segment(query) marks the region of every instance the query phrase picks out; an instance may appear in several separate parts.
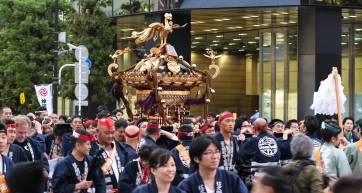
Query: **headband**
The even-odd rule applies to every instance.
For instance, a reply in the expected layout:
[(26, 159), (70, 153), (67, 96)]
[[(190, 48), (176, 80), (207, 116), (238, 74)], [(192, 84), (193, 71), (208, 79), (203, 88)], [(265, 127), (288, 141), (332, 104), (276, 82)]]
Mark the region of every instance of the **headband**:
[(96, 123), (94, 120), (88, 120), (84, 122), (84, 126), (87, 126), (92, 125)]
[(160, 129), (159, 124), (155, 124), (149, 123), (148, 122), (147, 129)]
[(194, 133), (192, 132), (178, 132), (177, 135), (178, 138), (187, 137), (193, 137), (194, 135)]
[(338, 127), (336, 127), (332, 125), (325, 122), (322, 122), (321, 127), (321, 129), (325, 130), (324, 129), (331, 131), (329, 132), (337, 133), (341, 132), (341, 129)]
[(104, 119), (99, 119), (97, 124), (100, 125), (106, 126), (109, 130), (110, 129), (114, 128), (114, 122), (110, 119), (107, 118), (107, 119), (102, 118)]
[(6, 124), (6, 127), (9, 127), (16, 128), (17, 125), (14, 123), (12, 124)]
[(74, 131), (73, 132), (72, 136), (77, 139), (80, 139), (84, 141), (95, 141), (98, 140), (94, 137), (96, 136), (90, 135), (86, 135), (80, 134)]
[(219, 118), (219, 123), (228, 118), (233, 118), (234, 117), (233, 114), (229, 113), (227, 113), (223, 115)]
[(133, 134), (132, 135), (127, 133), (127, 132), (124, 133), (126, 137), (127, 136), (129, 138), (134, 138), (138, 136), (139, 136), (140, 132), (140, 130), (137, 130), (139, 131)]
[(209, 123), (205, 125), (200, 128), (201, 133), (205, 133), (206, 131), (207, 130), (213, 127), (213, 125)]

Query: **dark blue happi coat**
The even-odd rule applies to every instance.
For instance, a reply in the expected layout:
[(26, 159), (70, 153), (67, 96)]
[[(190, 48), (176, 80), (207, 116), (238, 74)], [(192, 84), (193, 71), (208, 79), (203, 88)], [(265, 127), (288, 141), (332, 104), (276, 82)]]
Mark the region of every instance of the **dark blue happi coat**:
[(45, 151), (47, 155), (51, 155), (50, 154), (52, 150), (51, 150), (55, 140), (55, 135), (51, 133), (52, 134), (47, 134), (45, 137), (45, 143), (46, 151)]
[(35, 133), (32, 137), (31, 135), (31, 138), (36, 141), (38, 145), (41, 152), (44, 153), (46, 150), (45, 140), (45, 136), (41, 134), (36, 133), (36, 135)]
[(321, 146), (324, 142), (321, 138), (317, 132), (310, 132), (306, 134), (307, 136), (311, 138), (313, 143), (313, 147), (317, 148)]
[[(183, 164), (185, 163), (182, 163), (181, 157), (178, 150), (176, 149), (177, 145), (176, 147), (171, 150), (171, 151), (174, 155), (176, 159), (176, 174), (174, 179), (172, 183), (172, 185), (176, 186), (184, 179), (185, 179), (194, 172), (195, 169), (194, 168), (191, 163), (191, 160), (188, 167)], [(182, 144), (188, 152), (190, 146), (192, 141), (183, 141)]]
[(136, 187), (140, 185), (141, 178), (141, 174), (139, 168), (140, 167), (138, 158), (134, 160), (130, 161), (125, 167), (123, 172), (121, 173), (120, 178), (118, 184), (118, 188), (120, 192), (125, 193), (131, 193)]
[[(232, 157), (231, 164), (227, 157), (226, 146), (227, 146), (224, 142), (224, 138), (220, 132), (216, 133), (214, 137), (220, 144), (221, 146), (221, 153), (220, 155), (221, 157), (219, 165), (220, 168), (223, 169), (230, 171), (236, 171), (235, 166), (236, 165), (239, 163), (238, 154), (238, 144), (237, 140), (233, 137), (231, 135), (230, 140), (230, 141), (232, 144)], [(229, 151), (228, 153), (230, 153)]]
[[(115, 142), (117, 154), (119, 157), (123, 168), (126, 165), (125, 160), (126, 162), (122, 149), (123, 148), (116, 144)], [(94, 151), (97, 152), (101, 147), (102, 149), (102, 145), (98, 144), (100, 143), (94, 143), (97, 145), (91, 148), (94, 148)]]
[[(154, 180), (151, 180), (153, 181), (149, 184), (140, 186), (135, 189), (132, 193), (158, 193), (157, 185), (156, 184)], [(170, 186), (170, 188), (168, 192), (169, 193), (184, 193), (186, 192), (176, 187), (172, 186)]]
[(44, 154), (45, 152), (44, 153), (41, 149), (41, 144), (40, 144), (35, 140), (29, 137), (24, 140), (26, 141), (19, 143), (21, 142), (14, 141), (14, 144), (16, 144), (20, 146), (23, 150), (29, 162), (30, 161), (34, 161), (38, 160), (42, 161), (43, 165), (43, 168), (49, 171), (49, 164), (47, 159)]
[(159, 147), (160, 147), (170, 150), (177, 146), (179, 143), (179, 141), (177, 141), (170, 139), (164, 135), (162, 135), (157, 139), (156, 143), (158, 146)]
[(134, 158), (135, 160), (138, 156), (138, 155), (135, 149), (131, 146), (125, 143), (121, 143), (117, 142), (116, 143), (119, 147), (119, 148), (123, 155), (124, 159), (124, 163), (126, 164), (133, 160)]
[(2, 160), (2, 164), (1, 162), (3, 170), (4, 171), (0, 171), (4, 174), (5, 174), (12, 168), (14, 164), (12, 160), (6, 156), (2, 155), (1, 154)]
[[(126, 164), (126, 161), (122, 149), (123, 148), (115, 143), (116, 151), (115, 161), (117, 166), (117, 171), (114, 171), (113, 167), (110, 168), (108, 172), (104, 175), (105, 179), (106, 186), (107, 190), (114, 189), (116, 189), (118, 185), (117, 177), (116, 176), (115, 172), (119, 173), (118, 174), (119, 177), (123, 171)], [(104, 150), (102, 154), (101, 154), (103, 158), (104, 163), (108, 157)], [(103, 148), (102, 145), (98, 144), (97, 143), (96, 151), (97, 151), (101, 148)]]
[(281, 155), (280, 159), (282, 163), (286, 162), (292, 159), (292, 154), (290, 148), (290, 144), (292, 140), (292, 136), (288, 136), (288, 138), (289, 139), (285, 140), (282, 138), (278, 138), (277, 141), (278, 147), (281, 153)]
[[(80, 182), (78, 179), (75, 171), (73, 165), (76, 161), (74, 157), (71, 154), (67, 156), (56, 165), (55, 168), (51, 183), (52, 184), (53, 192), (56, 193), (71, 193), (75, 192), (75, 185)], [(94, 187), (96, 193), (105, 193), (106, 189), (104, 177), (100, 169), (96, 172), (96, 173), (94, 178), (92, 179), (93, 183), (92, 187)], [(87, 163), (88, 163), (88, 168), (91, 164), (91, 158), (92, 157), (88, 156), (84, 158)], [(84, 174), (84, 169), (85, 171), (84, 165), (83, 168), (79, 168), (81, 174)]]
[[(233, 172), (228, 171), (221, 169), (217, 169), (216, 175), (215, 178), (215, 188), (214, 186), (215, 193), (248, 193), (248, 191), (245, 185), (241, 179)], [(186, 179), (180, 182), (179, 186), (178, 184), (178, 188), (179, 188), (187, 193), (206, 193), (206, 189), (203, 181), (198, 171), (196, 171), (190, 176)]]
[(251, 137), (246, 139), (240, 146), (239, 152), (240, 156), (243, 160), (250, 160), (252, 168), (258, 168), (271, 165), (277, 165), (279, 164), (280, 156), (280, 152), (275, 137), (270, 135), (265, 131), (260, 133), (257, 137)]
[(62, 154), (64, 157), (70, 154), (72, 150), (72, 146), (71, 142), (72, 134), (71, 132), (66, 132), (68, 133), (64, 133), (64, 135), (62, 137)]
[(159, 147), (157, 143), (155, 143), (157, 142), (153, 140), (150, 136), (146, 135), (143, 139), (144, 139), (144, 143), (141, 145), (144, 145), (145, 144), (156, 148)]
[(28, 159), (23, 149), (18, 145), (14, 144), (10, 144), (9, 151), (7, 155), (13, 162), (14, 163), (16, 163), (28, 161)]

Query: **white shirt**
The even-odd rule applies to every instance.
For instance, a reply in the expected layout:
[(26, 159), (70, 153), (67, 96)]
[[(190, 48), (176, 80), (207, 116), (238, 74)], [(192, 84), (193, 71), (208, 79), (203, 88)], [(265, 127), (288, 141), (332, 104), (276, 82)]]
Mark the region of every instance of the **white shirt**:
[(4, 171), (3, 164), (3, 160), (1, 154), (0, 156), (0, 174), (4, 174), (3, 169)]
[(215, 190), (212, 190), (210, 189), (206, 186), (205, 185), (206, 193), (215, 193)]
[[(119, 174), (118, 170), (119, 172), (117, 165), (117, 159), (115, 158), (112, 163), (112, 166), (111, 166), (114, 173), (116, 177), (117, 183), (119, 179)], [(108, 156), (112, 155), (111, 154), (112, 149), (111, 151), (107, 151), (107, 150), (105, 151), (107, 155)], [(117, 156), (116, 154), (115, 156)], [(117, 155), (117, 152), (116, 153)]]

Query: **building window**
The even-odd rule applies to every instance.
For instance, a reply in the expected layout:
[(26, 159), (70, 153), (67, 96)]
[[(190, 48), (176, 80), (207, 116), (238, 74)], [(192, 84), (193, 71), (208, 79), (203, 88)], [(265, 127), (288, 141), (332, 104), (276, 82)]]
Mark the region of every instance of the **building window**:
[(362, 117), (362, 66), (362, 25), (360, 26), (355, 28), (354, 33), (355, 31), (354, 43), (353, 45), (354, 47), (355, 58), (354, 65), (354, 76), (354, 116), (356, 120), (361, 119)]
[(288, 120), (297, 118), (297, 99), (298, 71), (297, 50), (297, 32), (295, 31), (289, 31), (288, 34), (288, 39), (287, 43), (288, 47), (287, 51), (288, 51), (288, 81), (286, 82), (288, 90), (287, 105), (287, 115), (286, 115)]
[(275, 74), (276, 72), (275, 79), (275, 113), (274, 118), (284, 119), (284, 115), (285, 111), (284, 106), (285, 100), (284, 96), (285, 90), (285, 70), (287, 59), (286, 61), (285, 42), (286, 38), (284, 33), (277, 32), (276, 34), (275, 32), (275, 37), (276, 41), (275, 42)]
[(272, 33), (270, 32), (264, 32), (266, 33), (262, 33), (261, 47), (262, 47), (260, 56), (261, 56), (262, 76), (262, 81), (261, 104), (261, 108), (262, 116), (267, 119), (270, 120), (272, 111), (271, 113), (272, 108), (271, 107), (272, 103), (271, 94), (272, 94), (271, 89), (272, 84), (271, 83), (271, 79), (272, 75), (271, 71), (272, 63), (272, 49), (271, 44), (272, 36), (271, 38)]
[(287, 120), (288, 119), (295, 119), (297, 116), (297, 60), (296, 43), (297, 37), (295, 30), (278, 29), (278, 31), (269, 31), (261, 32), (261, 38), (260, 45), (262, 49), (260, 50), (261, 72), (260, 78), (261, 80), (261, 91), (260, 104), (262, 116), (269, 120), (275, 118)]
[(342, 48), (342, 63), (341, 68), (342, 66), (341, 76), (342, 80), (342, 84), (344, 88), (343, 91), (346, 96), (347, 99), (345, 105), (344, 103), (345, 110), (345, 114), (344, 112), (343, 116), (349, 116), (350, 112), (349, 108), (350, 94), (350, 84), (349, 80), (351, 78), (349, 74), (350, 73), (349, 68), (350, 70), (350, 54), (351, 56), (350, 49), (350, 33), (349, 31), (351, 30), (349, 26), (347, 26), (343, 28), (341, 40), (342, 40), (341, 44)]
[(352, 116), (357, 120), (362, 118), (362, 84), (360, 84), (362, 81), (362, 76), (359, 75), (362, 74), (362, 25), (355, 22), (349, 23), (344, 23), (342, 27), (342, 43), (341, 41), (342, 49), (342, 73), (341, 71), (342, 78), (342, 82), (344, 89), (344, 93), (347, 99), (346, 103), (344, 104), (345, 110), (344, 116)]

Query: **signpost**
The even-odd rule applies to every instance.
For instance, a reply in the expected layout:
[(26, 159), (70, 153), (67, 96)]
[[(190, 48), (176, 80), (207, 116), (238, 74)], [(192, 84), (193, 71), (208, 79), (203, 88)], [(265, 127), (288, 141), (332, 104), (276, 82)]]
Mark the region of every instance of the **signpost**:
[(86, 99), (88, 96), (88, 89), (86, 85), (84, 84), (77, 84), (77, 86), (75, 88), (75, 94), (76, 98), (82, 101)]
[[(85, 46), (81, 45), (75, 49), (75, 57), (78, 61), (78, 65), (76, 65), (75, 76), (75, 83), (77, 83), (77, 85), (75, 89), (75, 95), (78, 100), (77, 105), (78, 103), (78, 115), (82, 115), (81, 114), (82, 101), (86, 99), (88, 95), (88, 89), (85, 83), (88, 83), (89, 72), (88, 67), (83, 63), (88, 59), (89, 55), (88, 50)], [(88, 105), (88, 103), (85, 105), (84, 106)], [(77, 70), (78, 68), (78, 72), (77, 74)]]
[(61, 83), (61, 73), (64, 67), (70, 66), (74, 66), (75, 67), (74, 74), (75, 74), (74, 79), (75, 83), (77, 84), (74, 91), (76, 96), (77, 100), (74, 101), (74, 105), (79, 107), (78, 108), (78, 115), (81, 115), (81, 106), (88, 106), (88, 101), (84, 100), (87, 99), (89, 93), (88, 88), (86, 85), (89, 81), (89, 76), (90, 72), (89, 67), (91, 65), (87, 64), (92, 62), (88, 59), (89, 55), (88, 49), (83, 45), (75, 46), (69, 43), (67, 44), (70, 50), (75, 50), (75, 58), (76, 58), (78, 62), (74, 64), (66, 64), (61, 67), (59, 71), (59, 86)]

